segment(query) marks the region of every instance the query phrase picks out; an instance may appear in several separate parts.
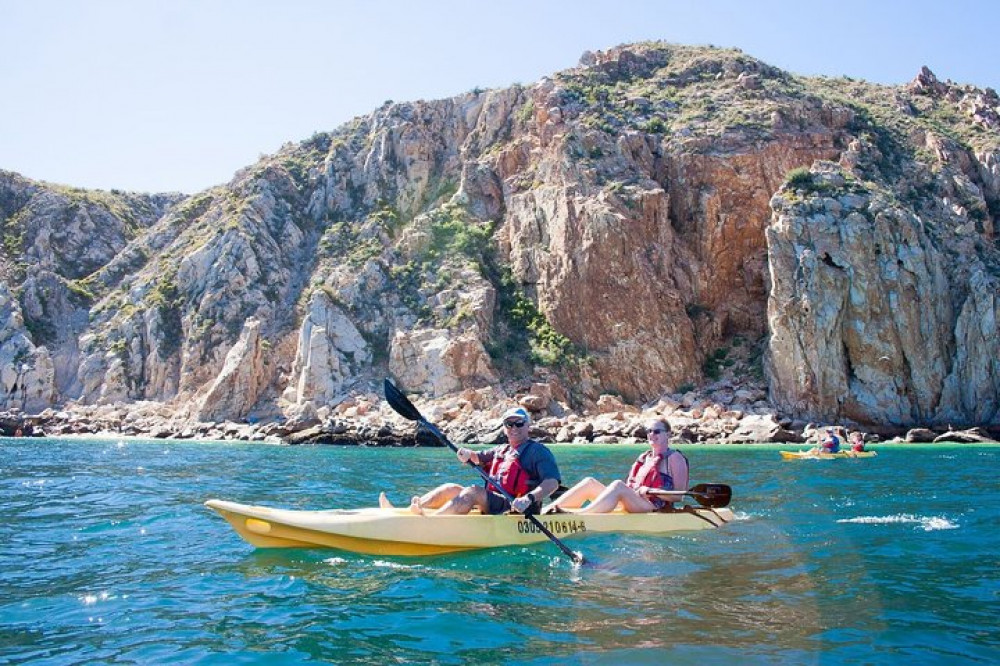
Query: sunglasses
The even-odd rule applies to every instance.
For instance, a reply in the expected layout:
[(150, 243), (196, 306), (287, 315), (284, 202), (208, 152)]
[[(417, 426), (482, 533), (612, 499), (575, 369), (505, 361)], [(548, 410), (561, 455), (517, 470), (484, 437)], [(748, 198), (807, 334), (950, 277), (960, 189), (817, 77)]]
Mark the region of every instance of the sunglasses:
[(660, 428), (656, 428), (649, 430), (648, 433), (655, 434), (668, 433), (668, 431), (664, 429)]
[(504, 422), (504, 426), (510, 428), (519, 428), (525, 425), (525, 420), (509, 420)]

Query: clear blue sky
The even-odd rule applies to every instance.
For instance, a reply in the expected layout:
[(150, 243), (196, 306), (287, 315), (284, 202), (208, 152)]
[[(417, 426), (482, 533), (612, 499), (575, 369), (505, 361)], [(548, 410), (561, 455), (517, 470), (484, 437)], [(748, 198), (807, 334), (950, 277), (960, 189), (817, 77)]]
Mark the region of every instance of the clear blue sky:
[(399, 101), (448, 97), (476, 88), (532, 83), (547, 74), (576, 65), (581, 53), (641, 40), (735, 47), (768, 63), (798, 74), (854, 77), (887, 84), (905, 84), (926, 64), (942, 79), (1000, 89), (1000, 3), (995, 0), (613, 0), (397, 0), (0, 0), (0, 167), (36, 179), (89, 188), (193, 192), (228, 181), (235, 171), (290, 141), (299, 141), (372, 111), (388, 99)]

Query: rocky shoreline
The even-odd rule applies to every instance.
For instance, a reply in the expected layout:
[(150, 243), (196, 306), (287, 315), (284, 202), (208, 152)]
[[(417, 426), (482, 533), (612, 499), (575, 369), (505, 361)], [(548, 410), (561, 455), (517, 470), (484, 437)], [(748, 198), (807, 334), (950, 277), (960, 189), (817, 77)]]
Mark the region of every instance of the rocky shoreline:
[[(455, 443), (486, 445), (504, 440), (498, 416), (515, 402), (533, 413), (532, 437), (547, 443), (629, 444), (645, 441), (645, 422), (654, 417), (666, 417), (675, 431), (675, 441), (685, 444), (739, 444), (778, 443), (801, 444), (817, 440), (828, 425), (847, 431), (862, 431), (867, 442), (994, 442), (1000, 433), (985, 428), (881, 427), (841, 424), (809, 423), (783, 418), (766, 402), (766, 392), (760, 387), (722, 382), (698, 393), (665, 396), (653, 403), (638, 408), (606, 394), (586, 410), (571, 411), (552, 397), (550, 384), (536, 384), (512, 398), (496, 387), (465, 391), (439, 399), (413, 399), (425, 419), (435, 424)], [(16, 409), (0, 412), (0, 436), (95, 436), (216, 441), (244, 441), (286, 445), (322, 444), (403, 447), (441, 445), (397, 414), (377, 393), (348, 395), (334, 407), (303, 408), (295, 418), (253, 422), (197, 422), (163, 404), (152, 402), (106, 405), (75, 405), (28, 415)]]

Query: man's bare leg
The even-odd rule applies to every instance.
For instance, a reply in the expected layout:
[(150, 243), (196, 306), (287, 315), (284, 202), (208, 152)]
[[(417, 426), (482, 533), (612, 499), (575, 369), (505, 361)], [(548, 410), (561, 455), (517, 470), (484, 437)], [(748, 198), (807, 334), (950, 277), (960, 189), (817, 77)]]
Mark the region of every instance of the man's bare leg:
[(453, 483), (448, 483), (435, 488), (421, 496), (414, 496), (411, 500), (409, 509), (412, 513), (423, 515), (425, 509), (438, 509), (460, 494), (463, 489), (461, 485)]
[(478, 507), (481, 513), (486, 514), (488, 506), (487, 493), (485, 487), (467, 487), (451, 499), (440, 508), (433, 513), (436, 515), (464, 515), (469, 513), (473, 507)]

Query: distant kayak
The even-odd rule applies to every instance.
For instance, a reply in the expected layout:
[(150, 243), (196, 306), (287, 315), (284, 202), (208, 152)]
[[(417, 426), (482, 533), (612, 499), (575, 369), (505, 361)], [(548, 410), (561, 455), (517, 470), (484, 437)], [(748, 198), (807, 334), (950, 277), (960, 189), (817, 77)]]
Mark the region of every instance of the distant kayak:
[(812, 459), (825, 460), (875, 457), (878, 453), (874, 451), (864, 451), (860, 452), (848, 451), (841, 451), (837, 453), (815, 453), (808, 451), (780, 451), (782, 458), (787, 460), (802, 459)]
[[(290, 510), (248, 505), (213, 498), (204, 504), (223, 516), (242, 538), (255, 546), (263, 548), (302, 548), (325, 547), (366, 554), (419, 556), (486, 548), (539, 543), (549, 539), (521, 514), (431, 516), (415, 515), (405, 508), (364, 508), (352, 510)], [(734, 519), (730, 508), (685, 507), (674, 511), (639, 514), (619, 512), (603, 514), (585, 514), (562, 513), (536, 516), (545, 527), (561, 539), (581, 537), (589, 533), (617, 533), (664, 534), (717, 528)]]

